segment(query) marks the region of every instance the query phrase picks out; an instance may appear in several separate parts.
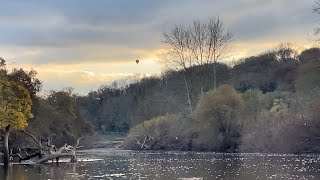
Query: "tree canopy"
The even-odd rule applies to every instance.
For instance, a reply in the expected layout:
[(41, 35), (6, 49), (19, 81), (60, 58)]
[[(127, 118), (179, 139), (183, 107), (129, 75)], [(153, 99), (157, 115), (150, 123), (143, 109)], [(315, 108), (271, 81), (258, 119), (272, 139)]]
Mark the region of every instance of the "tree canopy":
[(10, 125), (16, 129), (22, 129), (26, 127), (28, 125), (27, 120), (32, 117), (31, 111), (32, 101), (28, 92), (26, 88), (23, 86), (13, 81), (9, 81), (6, 77), (0, 76), (0, 127), (3, 128), (10, 124)]

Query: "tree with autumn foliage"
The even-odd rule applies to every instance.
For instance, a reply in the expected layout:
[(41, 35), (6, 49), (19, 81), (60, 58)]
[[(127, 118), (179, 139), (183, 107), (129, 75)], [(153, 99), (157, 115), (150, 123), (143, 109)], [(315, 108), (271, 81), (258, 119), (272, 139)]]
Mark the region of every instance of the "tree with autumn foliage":
[(12, 128), (16, 130), (24, 129), (28, 125), (27, 120), (32, 117), (31, 111), (32, 101), (28, 92), (25, 87), (13, 81), (9, 81), (5, 76), (0, 76), (0, 128), (5, 128), (4, 139), (4, 163), (6, 167), (9, 163), (9, 154), (8, 141), (10, 133)]

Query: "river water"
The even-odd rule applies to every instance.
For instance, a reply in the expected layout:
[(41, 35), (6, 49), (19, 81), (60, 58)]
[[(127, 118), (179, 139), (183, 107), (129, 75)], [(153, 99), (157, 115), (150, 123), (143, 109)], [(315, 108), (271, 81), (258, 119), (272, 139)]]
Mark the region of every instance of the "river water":
[(54, 163), (43, 165), (11, 165), (8, 172), (5, 173), (0, 167), (0, 179), (25, 180), (38, 180), (48, 179), (52, 180), (61, 179), (161, 179), (165, 180), (184, 179), (206, 179), (211, 180), (216, 179), (237, 180), (266, 179), (295, 179), (320, 180), (320, 155), (298, 155), (260, 154), (225, 154), (213, 153), (191, 152), (144, 152), (128, 151), (96, 150), (90, 150), (86, 151), (81, 151), (79, 157), (79, 162), (75, 164), (64, 162), (57, 165)]

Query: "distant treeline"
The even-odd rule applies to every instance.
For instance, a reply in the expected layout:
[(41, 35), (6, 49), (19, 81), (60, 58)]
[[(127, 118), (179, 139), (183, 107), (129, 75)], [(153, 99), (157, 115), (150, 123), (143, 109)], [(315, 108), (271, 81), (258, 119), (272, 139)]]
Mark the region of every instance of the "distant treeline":
[[(96, 130), (102, 133), (109, 132), (130, 132), (124, 146), (128, 149), (198, 150), (212, 151), (231, 152), (239, 151), (244, 152), (286, 152), (295, 153), (320, 152), (320, 118), (319, 109), (320, 96), (318, 88), (320, 84), (320, 49), (316, 48), (308, 49), (299, 54), (291, 48), (283, 46), (274, 50), (255, 56), (242, 59), (232, 66), (222, 63), (216, 63), (217, 90), (213, 90), (214, 86), (213, 77), (213, 63), (197, 66), (192, 66), (183, 71), (167, 71), (159, 77), (149, 77), (125, 86), (104, 86), (96, 91), (90, 92), (87, 96), (77, 97), (77, 103), (82, 114), (95, 126)], [(184, 74), (189, 86), (190, 96), (193, 112), (188, 111), (188, 106), (184, 83)]]

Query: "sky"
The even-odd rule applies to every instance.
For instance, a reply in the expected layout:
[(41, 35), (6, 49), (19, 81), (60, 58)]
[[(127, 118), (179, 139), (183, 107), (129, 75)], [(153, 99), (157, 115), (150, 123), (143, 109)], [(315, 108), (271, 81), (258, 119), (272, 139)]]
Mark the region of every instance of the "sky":
[[(190, 24), (195, 20), (205, 20), (211, 17), (219, 17), (223, 20), (225, 25), (234, 34), (233, 47), (227, 59), (233, 61), (246, 56), (254, 55), (273, 48), (280, 43), (293, 43), (300, 47), (311, 47), (314, 43), (313, 29), (319, 25), (320, 15), (313, 13), (314, 0), (193, 0), (163, 0), (159, 1), (141, 0), (57, 0), (53, 1), (45, 0), (2, 0), (0, 8), (0, 57), (6, 59), (8, 68), (21, 67), (27, 70), (34, 69), (38, 71), (38, 76), (43, 82), (43, 92), (53, 89), (57, 90), (67, 87), (73, 87), (76, 93), (85, 94), (115, 80), (128, 78), (136, 74), (157, 75), (163, 70), (159, 61), (159, 55), (165, 47), (161, 41), (163, 32), (170, 30), (175, 24)], [(135, 63), (136, 58), (140, 60), (139, 64)]]

